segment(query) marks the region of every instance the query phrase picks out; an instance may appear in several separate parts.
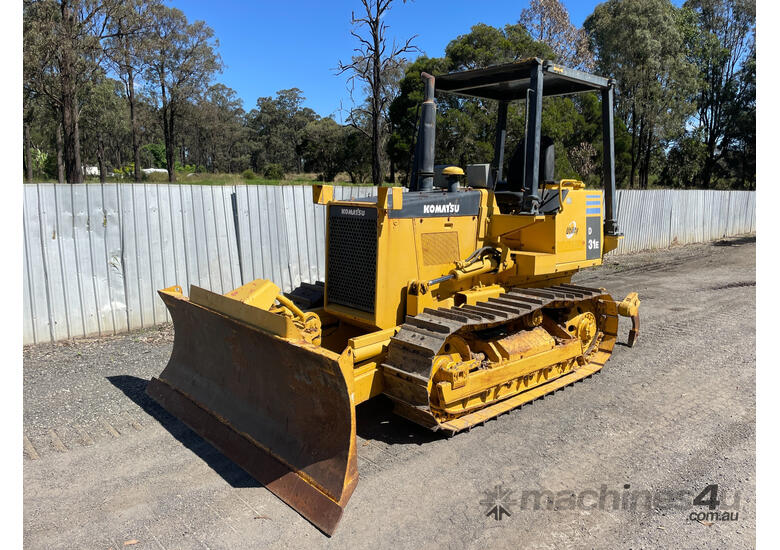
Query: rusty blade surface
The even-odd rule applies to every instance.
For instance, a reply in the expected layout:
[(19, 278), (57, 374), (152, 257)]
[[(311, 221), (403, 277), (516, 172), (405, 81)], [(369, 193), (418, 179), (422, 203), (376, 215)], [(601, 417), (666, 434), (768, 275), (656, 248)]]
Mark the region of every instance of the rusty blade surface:
[(336, 355), (301, 341), (292, 342), (268, 334), (257, 328), (191, 302), (179, 295), (159, 292), (173, 318), (175, 334), (172, 356), (162, 374), (148, 385), (147, 393), (169, 411), (325, 533), (331, 535), (357, 482), (357, 468), (355, 442), (355, 415), (350, 381)]

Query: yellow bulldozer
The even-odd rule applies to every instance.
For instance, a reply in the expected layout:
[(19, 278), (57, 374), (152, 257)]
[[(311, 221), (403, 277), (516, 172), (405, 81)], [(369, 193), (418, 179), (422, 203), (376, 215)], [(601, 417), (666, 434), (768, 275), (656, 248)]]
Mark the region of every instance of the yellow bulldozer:
[[(600, 265), (622, 236), (616, 223), (613, 120), (614, 81), (533, 57), (508, 64), (438, 76), (421, 73), (425, 84), (410, 188), (380, 187), (375, 198), (335, 201), (331, 185), (314, 185), (312, 201), (327, 208), (326, 278), (324, 283), (304, 284), (286, 295), (271, 281), (258, 279), (222, 295), (191, 285), (188, 299), (177, 286), (158, 291), (173, 318), (175, 337), (171, 359), (161, 375), (148, 383), (148, 394), (325, 533), (332, 534), (357, 483), (356, 405), (382, 393), (392, 400), (396, 414), (429, 429), (455, 434), (599, 371), (610, 356), (618, 336), (618, 316), (633, 318), (627, 344), (633, 345), (639, 330), (637, 293), (617, 302), (603, 289), (572, 284), (572, 276), (582, 268)], [(588, 189), (581, 181), (554, 178), (554, 145), (541, 132), (543, 97), (588, 92), (601, 95), (603, 135), (603, 189)], [(436, 110), (434, 91), (498, 101), (493, 162), (462, 167), (434, 165)], [(504, 158), (508, 103), (525, 100), (526, 131), (508, 162)]]

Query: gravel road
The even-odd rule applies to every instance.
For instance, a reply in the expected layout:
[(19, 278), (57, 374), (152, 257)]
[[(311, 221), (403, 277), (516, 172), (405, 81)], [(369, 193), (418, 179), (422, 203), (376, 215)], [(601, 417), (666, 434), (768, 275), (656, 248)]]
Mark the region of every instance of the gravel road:
[[(755, 237), (747, 237), (615, 258), (576, 277), (579, 284), (606, 287), (616, 298), (636, 289), (641, 297), (642, 332), (635, 349), (620, 345), (600, 374), (447, 440), (391, 415), (389, 404), (382, 397), (357, 407), (360, 480), (335, 535), (329, 539), (143, 394), (148, 379), (162, 370), (171, 352), (172, 328), (167, 326), (111, 337), (32, 346), (24, 348), (24, 539), (26, 548), (132, 549), (303, 548), (753, 548), (755, 544)], [(717, 485), (718, 516), (693, 501), (708, 485)], [(486, 516), (498, 488), (511, 515)], [(631, 322), (623, 319), (619, 339), (624, 342)], [(706, 504), (713, 489), (701, 496)]]

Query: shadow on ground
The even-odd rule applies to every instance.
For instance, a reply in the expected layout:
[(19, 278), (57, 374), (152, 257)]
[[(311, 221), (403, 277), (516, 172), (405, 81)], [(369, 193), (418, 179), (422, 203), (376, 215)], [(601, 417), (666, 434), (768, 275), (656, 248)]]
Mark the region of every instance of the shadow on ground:
[[(232, 486), (237, 488), (252, 487), (260, 487), (260, 483), (179, 420), (164, 409), (145, 393), (148, 380), (128, 375), (107, 376), (108, 381), (115, 386), (153, 418), (175, 438), (199, 457)], [(389, 398), (381, 395), (356, 407), (356, 434), (364, 439), (381, 441), (390, 444), (421, 444), (446, 437), (415, 424), (392, 413), (393, 405)]]
[(713, 245), (722, 247), (725, 246), (735, 246), (752, 243), (756, 242), (756, 235), (750, 235), (748, 236), (734, 238), (722, 239), (714, 242)]
[(358, 436), (368, 440), (376, 440), (391, 444), (414, 444), (418, 445), (447, 437), (440, 433), (434, 432), (394, 414), (392, 401), (384, 395), (380, 395), (361, 404), (356, 407), (356, 431)]
[(179, 420), (170, 414), (161, 407), (145, 393), (148, 380), (129, 375), (107, 376), (108, 381), (120, 390), (155, 420), (180, 442), (198, 456), (234, 488), (259, 487), (261, 484)]

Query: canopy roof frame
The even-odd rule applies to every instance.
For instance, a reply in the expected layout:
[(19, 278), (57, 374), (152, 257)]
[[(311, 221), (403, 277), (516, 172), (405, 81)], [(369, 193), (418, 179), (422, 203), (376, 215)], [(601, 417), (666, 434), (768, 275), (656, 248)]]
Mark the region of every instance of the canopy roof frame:
[(467, 97), (497, 100), (499, 104), (493, 164), (493, 188), (502, 175), (506, 129), (506, 113), (508, 102), (516, 100), (526, 100), (527, 110), (525, 145), (525, 170), (523, 177), (522, 189), (509, 191), (522, 195), (523, 210), (531, 214), (538, 214), (539, 200), (538, 186), (541, 133), (542, 97), (561, 96), (592, 92), (600, 93), (602, 106), (603, 148), (603, 175), (605, 206), (604, 231), (607, 235), (620, 235), (617, 223), (614, 147), (614, 80), (533, 57), (490, 67), (440, 75), (435, 78), (435, 86), (437, 90)]
[(532, 80), (541, 65), (544, 81), (543, 97), (578, 94), (588, 92), (599, 92), (614, 85), (614, 80), (557, 64), (551, 61), (544, 61), (538, 58), (526, 58), (514, 62), (483, 68), (440, 75), (436, 77), (436, 86), (438, 90), (463, 96), (504, 101), (525, 100), (527, 91), (533, 88)]

